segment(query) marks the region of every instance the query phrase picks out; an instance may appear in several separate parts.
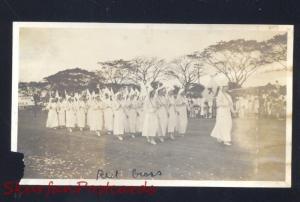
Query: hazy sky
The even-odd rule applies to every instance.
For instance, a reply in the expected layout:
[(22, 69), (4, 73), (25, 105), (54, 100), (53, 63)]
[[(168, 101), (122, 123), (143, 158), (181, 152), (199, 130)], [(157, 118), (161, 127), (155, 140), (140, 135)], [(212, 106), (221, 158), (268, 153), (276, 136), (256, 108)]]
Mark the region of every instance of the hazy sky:
[(98, 67), (97, 62), (101, 61), (117, 59), (130, 59), (139, 56), (155, 56), (167, 59), (171, 59), (175, 57), (185, 55), (204, 48), (221, 40), (225, 41), (242, 38), (247, 39), (254, 39), (260, 41), (268, 39), (281, 32), (275, 31), (263, 31), (243, 29), (224, 29), (217, 26), (198, 26), (200, 29), (187, 29), (176, 27), (171, 29), (155, 28), (148, 26), (143, 28), (125, 27), (119, 28), (115, 27), (81, 28), (46, 28), (32, 27), (20, 28), (19, 37), (19, 59), (20, 63), (19, 76), (20, 81), (40, 81), (45, 77), (65, 69), (78, 67), (89, 70), (93, 70)]

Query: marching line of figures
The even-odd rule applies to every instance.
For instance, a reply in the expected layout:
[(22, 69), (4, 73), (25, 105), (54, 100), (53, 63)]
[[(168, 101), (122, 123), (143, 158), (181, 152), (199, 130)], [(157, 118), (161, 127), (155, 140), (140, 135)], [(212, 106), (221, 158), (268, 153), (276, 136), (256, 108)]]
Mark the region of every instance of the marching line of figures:
[(133, 139), (136, 134), (141, 133), (143, 137), (146, 137), (147, 141), (153, 145), (157, 144), (157, 140), (163, 142), (166, 137), (174, 139), (175, 133), (183, 136), (186, 132), (188, 122), (187, 111), (187, 100), (182, 89), (176, 92), (161, 86), (156, 89), (151, 89), (151, 87), (145, 87), (139, 91), (135, 89), (124, 88), (115, 93), (107, 88), (100, 90), (97, 94), (93, 91), (91, 94), (88, 89), (80, 94), (68, 95), (65, 91), (65, 97), (60, 97), (57, 91), (55, 97), (51, 97), (46, 107), (48, 114), (46, 125), (47, 128), (57, 128), (66, 127), (70, 133), (76, 126), (81, 132), (85, 128), (89, 128), (90, 131), (94, 131), (100, 137), (103, 130), (108, 132), (106, 133), (115, 135), (119, 140), (123, 140), (124, 135), (129, 134)]

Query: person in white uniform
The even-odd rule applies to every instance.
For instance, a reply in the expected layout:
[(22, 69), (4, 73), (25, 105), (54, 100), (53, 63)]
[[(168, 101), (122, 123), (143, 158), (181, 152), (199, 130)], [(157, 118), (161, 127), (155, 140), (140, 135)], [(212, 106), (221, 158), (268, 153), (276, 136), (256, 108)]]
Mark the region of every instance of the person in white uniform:
[(218, 142), (222, 142), (226, 145), (231, 145), (231, 137), (232, 123), (232, 119), (231, 112), (236, 112), (233, 108), (233, 104), (231, 96), (226, 92), (228, 88), (224, 86), (225, 87), (221, 87), (217, 94), (216, 99), (217, 112), (216, 117), (216, 122), (214, 127), (211, 133), (211, 136), (217, 139)]
[(73, 132), (72, 131), (74, 128), (76, 124), (76, 114), (75, 109), (76, 111), (74, 104), (75, 106), (74, 102), (74, 98), (73, 97), (69, 97), (68, 100), (66, 107), (66, 126), (69, 132)]
[(167, 133), (168, 125), (168, 116), (169, 112), (168, 105), (168, 100), (166, 96), (166, 88), (160, 88), (162, 89), (158, 90), (157, 103), (158, 101), (158, 112), (157, 110), (159, 120), (160, 128), (161, 129), (159, 134), (158, 136), (160, 141), (163, 142), (164, 142), (164, 139)]
[(91, 95), (88, 95), (86, 103), (87, 107), (86, 122), (87, 127), (90, 128), (91, 126), (92, 121), (93, 117), (93, 110), (94, 110), (93, 108), (95, 104), (95, 97)]
[(80, 131), (84, 131), (83, 130), (86, 124), (86, 104), (83, 96), (81, 97), (80, 97), (78, 101), (75, 103), (76, 107), (77, 125), (78, 128), (79, 126)]
[(110, 95), (108, 94), (105, 95), (106, 97), (104, 101), (103, 100), (104, 104), (104, 127), (106, 131), (108, 134), (112, 134), (113, 128), (113, 118), (112, 99)]
[(59, 123), (59, 127), (61, 127), (61, 128), (66, 126), (66, 112), (67, 100), (62, 97), (60, 97), (58, 103), (57, 103), (58, 119)]
[(184, 92), (182, 89), (178, 94), (176, 101), (176, 109), (178, 113), (178, 131), (179, 135), (184, 136), (186, 132), (187, 128), (188, 121), (187, 112), (187, 101), (185, 97), (184, 96)]
[(97, 136), (101, 136), (101, 132), (103, 129), (103, 112), (101, 99), (99, 95), (95, 97), (95, 98), (91, 104), (91, 110), (90, 130), (96, 132)]
[(113, 104), (114, 121), (113, 124), (113, 133), (118, 139), (122, 141), (123, 140), (123, 136), (125, 131), (125, 122), (126, 116), (123, 108), (122, 101), (122, 94), (119, 92), (118, 92), (115, 97)]
[(49, 102), (46, 107), (46, 110), (48, 110), (48, 114), (47, 118), (46, 125), (47, 128), (51, 128), (56, 129), (59, 125), (57, 109), (57, 98), (50, 98)]
[(169, 136), (172, 140), (176, 138), (174, 137), (177, 130), (177, 113), (175, 105), (176, 105), (174, 94), (174, 90), (170, 90), (168, 93), (168, 134)]
[(135, 136), (137, 132), (136, 124), (137, 120), (137, 103), (136, 96), (131, 94), (127, 110), (129, 125), (129, 132), (132, 138), (135, 138)]
[(159, 130), (159, 121), (157, 113), (158, 107), (155, 97), (155, 90), (150, 90), (150, 91), (147, 95), (144, 102), (144, 121), (143, 125), (142, 136), (147, 138), (147, 141), (151, 144), (156, 145), (155, 137), (158, 136)]
[[(123, 95), (123, 99), (120, 101), (122, 109), (123, 109), (124, 117), (124, 134), (129, 135), (130, 133), (130, 131), (129, 110), (131, 103), (130, 105), (129, 95), (128, 91), (124, 91), (124, 90), (122, 91)], [(132, 137), (134, 137), (133, 135)]]
[(144, 113), (143, 106), (144, 100), (142, 96), (140, 94), (136, 99), (136, 108), (137, 114), (136, 129), (137, 133), (141, 134), (142, 133), (144, 118)]

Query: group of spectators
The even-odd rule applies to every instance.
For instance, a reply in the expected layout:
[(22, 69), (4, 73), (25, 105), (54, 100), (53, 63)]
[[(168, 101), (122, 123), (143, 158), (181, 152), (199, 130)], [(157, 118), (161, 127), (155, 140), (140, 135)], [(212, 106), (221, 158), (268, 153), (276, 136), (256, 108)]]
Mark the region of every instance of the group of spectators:
[[(250, 91), (246, 89), (242, 89), (234, 90), (231, 93), (233, 100), (234, 106), (237, 112), (236, 116), (240, 118), (249, 118), (254, 117), (267, 118), (284, 119), (286, 114), (286, 93), (284, 93), (283, 87), (276, 83), (272, 85), (267, 86), (269, 87), (252, 89)], [(188, 114), (189, 118), (207, 118), (205, 119), (215, 118), (216, 114), (216, 102), (214, 97), (210, 98), (202, 98), (204, 97), (192, 98), (190, 97), (188, 100)]]

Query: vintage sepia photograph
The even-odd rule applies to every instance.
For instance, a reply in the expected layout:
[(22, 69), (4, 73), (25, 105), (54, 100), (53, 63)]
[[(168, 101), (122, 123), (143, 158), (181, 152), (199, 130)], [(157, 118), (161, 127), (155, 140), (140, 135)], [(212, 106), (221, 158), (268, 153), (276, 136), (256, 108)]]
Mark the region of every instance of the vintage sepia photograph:
[(112, 184), (133, 186), (147, 184), (155, 186), (272, 187), (291, 187), (292, 99), (293, 53), (293, 25), (236, 25), (180, 24), (89, 23), (13, 22), (13, 62), (11, 150), (24, 153), (25, 172), (20, 184), (48, 184), (50, 180), (57, 184), (75, 185), (78, 180), (84, 180), (92, 185), (106, 185), (108, 181)]

